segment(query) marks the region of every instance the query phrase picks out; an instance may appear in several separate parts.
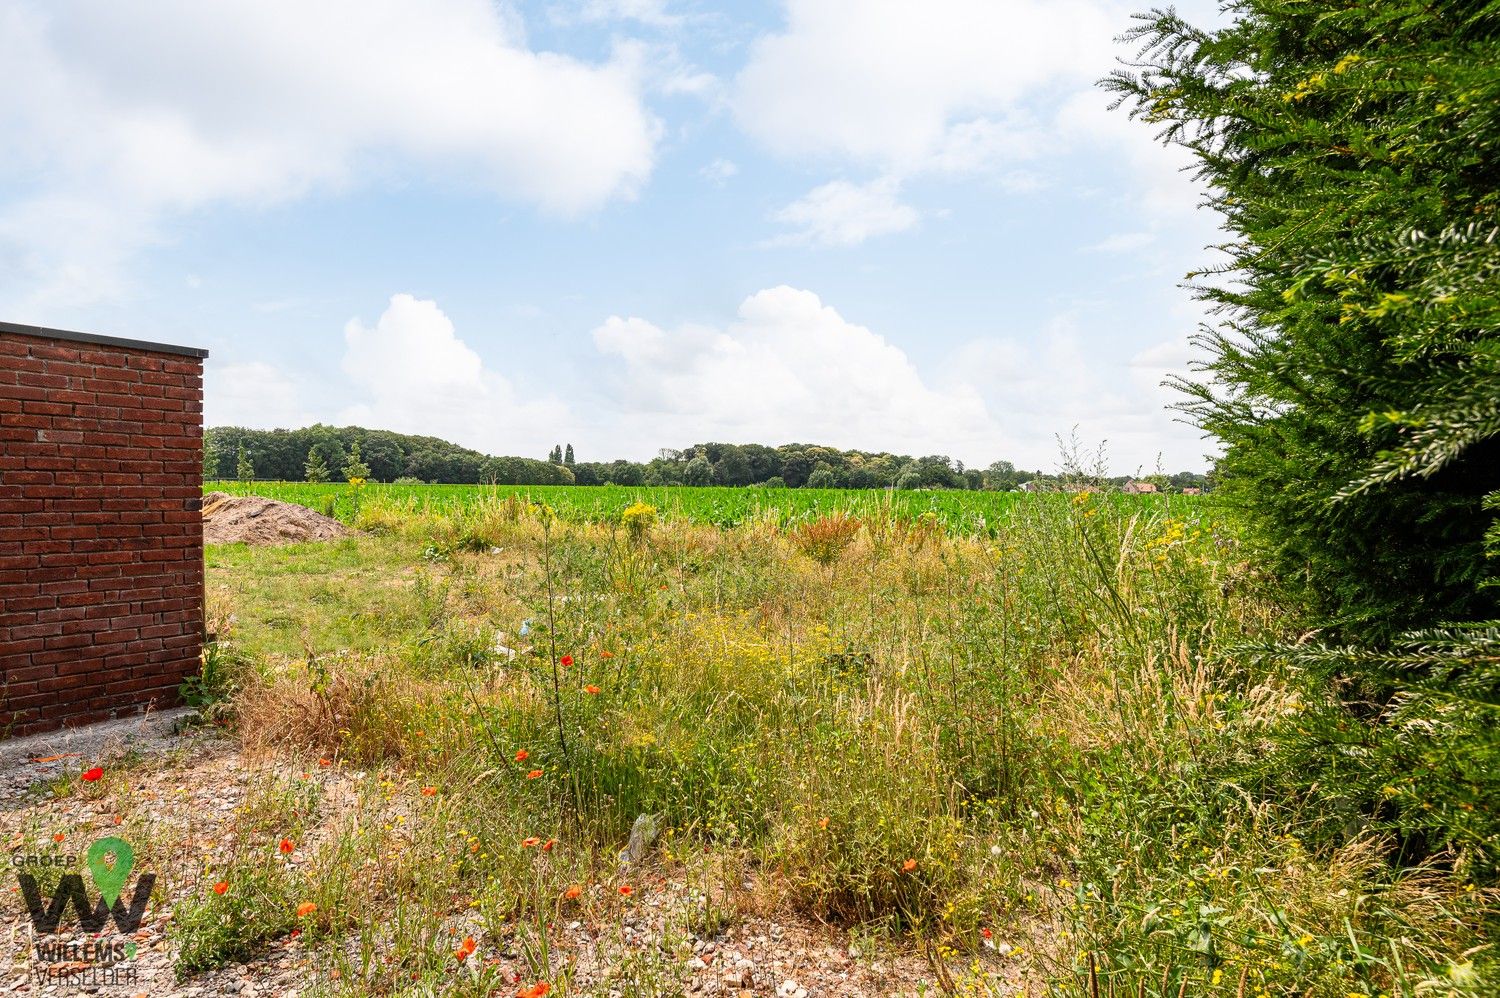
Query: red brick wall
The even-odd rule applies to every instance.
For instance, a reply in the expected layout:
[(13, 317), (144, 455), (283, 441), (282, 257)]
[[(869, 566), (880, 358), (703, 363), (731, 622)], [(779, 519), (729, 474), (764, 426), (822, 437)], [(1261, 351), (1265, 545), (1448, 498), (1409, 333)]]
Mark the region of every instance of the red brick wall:
[(126, 715), (153, 703), (163, 707), (176, 701), (178, 684), (198, 667), (203, 637), (203, 539), (201, 518), (202, 360), (194, 356), (0, 332), (0, 668), (0, 737)]

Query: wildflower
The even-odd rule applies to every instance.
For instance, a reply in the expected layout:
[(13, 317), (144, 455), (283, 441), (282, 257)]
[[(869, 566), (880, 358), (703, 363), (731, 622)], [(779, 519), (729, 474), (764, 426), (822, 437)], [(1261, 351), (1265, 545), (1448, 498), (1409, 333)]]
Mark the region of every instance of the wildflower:
[(993, 938), (993, 934), (991, 929), (987, 927), (983, 927), (981, 930), (981, 934), (984, 939), (988, 940)]
[(423, 796), (430, 797), (436, 796), (437, 792), (437, 788), (433, 786), (423, 786), (420, 791)]
[(560, 657), (560, 663), (565, 667), (570, 667), (573, 663), (573, 657), (567, 653)]
[(917, 866), (917, 861), (913, 858), (909, 858), (904, 861), (901, 867), (903, 872), (912, 872)]
[(530, 770), (526, 775), (526, 779), (530, 780), (539, 778), (543, 776), (543, 770), (539, 769)]
[(611, 651), (603, 650), (600, 654), (601, 658), (608, 659), (614, 657), (614, 655)]
[(600, 688), (596, 685), (590, 684), (584, 687), (585, 692), (591, 695), (596, 695), (600, 693)]
[(542, 998), (549, 993), (551, 989), (550, 984), (544, 981), (539, 981), (529, 988), (523, 988), (518, 991), (518, 998)]
[(476, 943), (472, 936), (467, 936), (459, 947), (454, 950), (454, 955), (457, 960), (461, 962), (467, 959), (474, 951), (476, 947)]
[(527, 760), (529, 757), (529, 752), (525, 749), (519, 749), (515, 755), (515, 761), (520, 762)]
[(574, 884), (567, 888), (564, 894), (565, 899), (575, 900), (582, 895), (583, 890), (580, 885)]
[(332, 760), (328, 758), (320, 758), (318, 761), (319, 766), (326, 768), (332, 766)]
[(288, 838), (283, 838), (279, 844), (279, 851), (283, 854), (291, 854), (295, 848), (294, 842)]
[(314, 913), (317, 909), (317, 905), (312, 902), (304, 902), (296, 908), (296, 916), (300, 918), (306, 917)]
[(817, 824), (820, 829), (827, 829), (829, 824), (829, 817), (825, 816), (820, 819)]
[(524, 848), (529, 848), (535, 846), (540, 843), (541, 840), (537, 837), (527, 837), (521, 841), (520, 845)]
[(102, 778), (103, 772), (102, 767), (94, 767), (82, 773), (80, 777), (83, 781), (90, 782), (95, 782)]
[(59, 832), (54, 834), (53, 839), (54, 843), (60, 843), (64, 841), (66, 837), (65, 833)]
[(213, 885), (212, 889), (216, 895), (222, 895), (226, 893), (229, 887), (228, 881), (219, 881)]
[(621, 896), (628, 897), (633, 893), (633, 888), (629, 885), (622, 885), (618, 888), (618, 892)]
[(556, 839), (548, 839), (541, 847), (542, 851), (549, 852), (553, 849), (556, 843)]

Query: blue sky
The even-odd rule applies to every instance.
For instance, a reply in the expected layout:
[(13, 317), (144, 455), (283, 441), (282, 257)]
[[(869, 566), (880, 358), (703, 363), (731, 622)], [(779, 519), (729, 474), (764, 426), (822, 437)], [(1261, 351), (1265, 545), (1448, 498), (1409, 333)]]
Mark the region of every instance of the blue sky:
[[(1202, 469), (1208, 445), (1167, 411), (1161, 378), (1184, 369), (1200, 311), (1178, 284), (1219, 235), (1176, 151), (1161, 148), (1094, 85), (1126, 51), (1113, 41), (1140, 5), (1109, 0), (794, 0), (756, 5), (673, 0), (202, 2), (0, 2), (0, 57), (9, 68), (0, 113), (12, 149), (0, 165), (0, 318), (207, 346), (207, 421), (268, 427), (347, 421), (443, 436), (486, 451), (543, 456), (555, 442), (573, 442), (581, 459), (638, 458), (701, 440), (827, 443), (1052, 468), (1058, 433), (1105, 441), (1115, 471)], [(1214, 12), (1202, 3), (1181, 8), (1203, 22)]]

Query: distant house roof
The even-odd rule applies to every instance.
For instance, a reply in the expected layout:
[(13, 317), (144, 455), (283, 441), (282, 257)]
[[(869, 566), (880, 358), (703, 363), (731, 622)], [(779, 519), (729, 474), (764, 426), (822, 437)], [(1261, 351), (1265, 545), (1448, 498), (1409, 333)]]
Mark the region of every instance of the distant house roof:
[(1138, 494), (1141, 493), (1155, 493), (1159, 491), (1157, 486), (1152, 483), (1131, 480), (1124, 485), (1122, 491), (1126, 493)]

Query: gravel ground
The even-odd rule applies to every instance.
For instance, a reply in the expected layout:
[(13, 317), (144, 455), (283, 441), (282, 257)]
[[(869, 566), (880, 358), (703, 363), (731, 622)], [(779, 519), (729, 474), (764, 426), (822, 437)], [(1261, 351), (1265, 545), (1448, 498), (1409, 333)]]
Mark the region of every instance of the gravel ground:
[[(120, 963), (122, 979), (106, 983), (37, 982), (36, 941), (86, 944), (93, 938), (81, 932), (36, 936), (13, 873), (6, 872), (6, 903), (0, 913), (0, 995), (216, 996), (296, 996), (312, 983), (321, 960), (293, 938), (281, 939), (252, 961), (177, 982), (167, 931), (173, 902), (196, 890), (192, 878), (205, 856), (233, 841), (234, 814), (254, 780), (277, 770), (319, 781), (332, 811), (355, 797), (355, 783), (366, 775), (333, 768), (303, 774), (283, 760), (245, 761), (234, 741), (210, 731), (183, 726), (188, 712), (175, 711), (0, 742), (0, 830), (11, 858), (24, 854), (23, 846), (59, 835), (82, 844), (150, 822), (151, 841), (169, 856), (157, 882), (168, 904), (149, 909), (138, 930), (126, 939), (110, 923), (105, 939), (135, 944), (135, 957)], [(933, 972), (919, 955), (909, 952), (862, 953), (842, 931), (788, 915), (748, 916), (713, 938), (675, 937), (668, 950), (663, 926), (688, 898), (688, 886), (663, 878), (622, 923), (597, 925), (575, 922), (557, 926), (556, 950), (575, 963), (575, 991), (589, 990), (644, 953), (668, 969), (663, 992), (710, 996), (774, 995), (778, 998), (860, 998), (880, 995), (937, 994)], [(73, 793), (54, 798), (48, 784), (112, 760), (129, 764), (130, 821), (112, 809), (112, 799)], [(524, 967), (519, 954), (507, 953), (505, 941), (480, 941), (486, 965), (519, 982)], [(990, 953), (990, 995), (1022, 992), (1018, 966)], [(455, 934), (479, 930), (455, 924)], [(69, 964), (91, 973), (89, 964)]]

